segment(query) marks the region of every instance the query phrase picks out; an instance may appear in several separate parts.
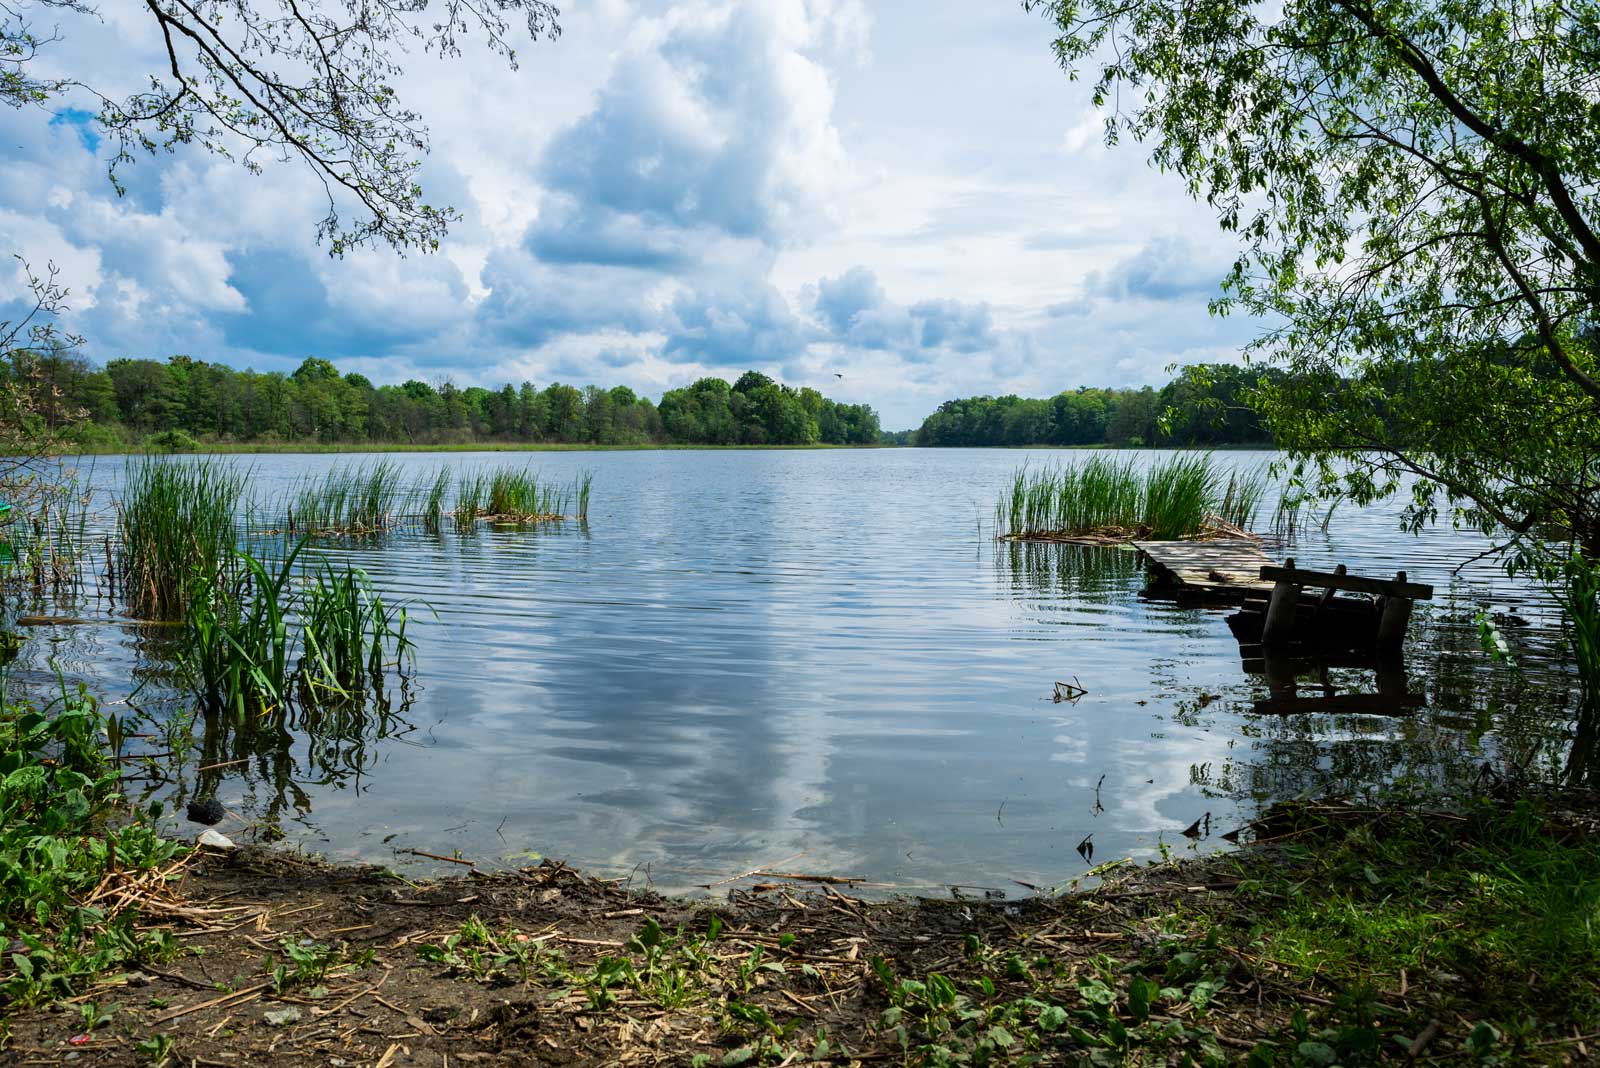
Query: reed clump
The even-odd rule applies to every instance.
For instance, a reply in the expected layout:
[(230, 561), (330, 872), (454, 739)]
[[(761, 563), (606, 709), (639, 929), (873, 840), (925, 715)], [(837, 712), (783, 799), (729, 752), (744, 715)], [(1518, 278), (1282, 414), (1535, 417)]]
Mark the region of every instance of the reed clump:
[(524, 523), (575, 518), (586, 521), (592, 483), (592, 473), (582, 472), (570, 483), (564, 484), (543, 480), (532, 468), (514, 469), (496, 468), (465, 472), (458, 479), (454, 519), (458, 531), (465, 532), (473, 528), (479, 520), (501, 523)]
[(178, 459), (148, 456), (128, 461), (121, 500), (117, 504), (118, 547), (115, 579), (132, 613), (149, 619), (182, 619), (190, 605), (197, 573), (213, 584), (222, 581), (233, 563), (238, 534), (237, 519), (245, 478), (233, 465), (211, 459)]
[(187, 673), (201, 710), (284, 723), (295, 713), (330, 707), (360, 707), (368, 696), (380, 696), (391, 665), (404, 681), (415, 645), (407, 636), (407, 608), (386, 603), (364, 570), (349, 566), (339, 569), (325, 561), (303, 577), (295, 565), (306, 543), (303, 539), (272, 566), (243, 551), (237, 551), (238, 565), (222, 582), (195, 575), (191, 609), (185, 623)]
[(286, 527), (291, 531), (319, 535), (355, 535), (375, 533), (388, 529), (403, 519), (404, 488), (401, 469), (387, 458), (353, 465), (336, 465), (320, 476), (314, 476), (304, 481), (294, 495), (287, 517)]
[(445, 513), (444, 503), (452, 482), (451, 473), (448, 468), (440, 468), (429, 478), (419, 484), (416, 495), (421, 505), (421, 520), (425, 530), (432, 534), (440, 531)]
[(996, 525), (1002, 539), (1115, 541), (1135, 537), (1164, 540), (1193, 537), (1212, 530), (1231, 534), (1248, 529), (1255, 521), (1268, 490), (1265, 470), (1232, 471), (1225, 476), (1222, 467), (1210, 454), (1181, 454), (1165, 457), (1141, 470), (1133, 457), (1096, 454), (1072, 462), (1036, 468), (1025, 465), (1017, 471), (996, 506)]
[(0, 515), (0, 590), (27, 589), (37, 595), (49, 594), (61, 595), (81, 588), (90, 561), (86, 530), (91, 493), (73, 472), (60, 471), (52, 477), (37, 476), (16, 480), (7, 490), (13, 496), (12, 507)]

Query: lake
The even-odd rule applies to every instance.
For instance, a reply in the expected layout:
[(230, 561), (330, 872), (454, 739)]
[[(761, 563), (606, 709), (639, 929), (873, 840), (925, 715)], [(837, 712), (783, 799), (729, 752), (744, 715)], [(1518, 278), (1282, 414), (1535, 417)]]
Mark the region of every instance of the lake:
[[(1290, 551), (1302, 563), (1386, 576), (1401, 568), (1439, 591), (1413, 622), (1407, 667), (1427, 706), (1408, 717), (1250, 715), (1266, 686), (1244, 673), (1223, 613), (1139, 599), (1143, 578), (1132, 551), (996, 543), (993, 502), (1016, 465), (1048, 461), (1049, 451), (885, 450), (396, 454), (408, 472), (471, 464), (533, 465), (553, 479), (594, 472), (589, 520), (467, 535), (397, 532), (375, 540), (326, 542), (321, 551), (365, 568), (385, 593), (410, 600), (418, 670), (411, 703), (360, 737), (290, 737), (242, 745), (217, 724), (146, 790), (177, 801), (211, 789), (236, 814), (219, 828), (240, 839), (281, 837), (307, 850), (425, 873), (442, 865), (398, 850), (462, 855), (490, 867), (546, 856), (678, 891), (764, 868), (866, 877), (877, 892), (1062, 885), (1094, 862), (1216, 846), (1265, 800), (1400, 780), (1470, 784), (1488, 764), (1555, 772), (1569, 743), (1572, 680), (1548, 663), (1559, 637), (1548, 604), (1480, 561), (1452, 575), (1486, 543), (1447, 526), (1414, 537), (1398, 531), (1398, 505), (1336, 511), (1327, 529), (1301, 533)], [(160, 639), (133, 627), (38, 628), (20, 658), (17, 678), (43, 687), (51, 665), (161, 722), (182, 713)], [(244, 456), (258, 500), (286, 493), (306, 475), (354, 457)], [(1533, 625), (1508, 631), (1523, 671), (1489, 663), (1472, 618), (1480, 601), (1521, 613)], [(1074, 704), (1052, 702), (1053, 683), (1076, 679), (1089, 693)], [(122, 461), (97, 461), (95, 485), (114, 492)], [(1241, 467), (1267, 463), (1267, 453), (1218, 454)], [(1209, 834), (1185, 838), (1183, 830), (1209, 814)], [(91, 596), (75, 612), (115, 611)]]

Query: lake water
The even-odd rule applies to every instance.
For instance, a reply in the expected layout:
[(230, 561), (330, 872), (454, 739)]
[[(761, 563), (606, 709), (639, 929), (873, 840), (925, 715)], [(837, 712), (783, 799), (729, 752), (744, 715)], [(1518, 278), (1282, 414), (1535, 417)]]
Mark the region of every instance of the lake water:
[[(1440, 592), (1414, 622), (1407, 663), (1427, 706), (1410, 717), (1258, 717), (1248, 711), (1266, 686), (1244, 673), (1223, 613), (1139, 599), (1143, 578), (1130, 551), (997, 544), (991, 522), (994, 498), (1018, 463), (1045, 461), (1042, 451), (858, 450), (395, 455), (408, 471), (478, 464), (533, 465), (553, 479), (594, 472), (589, 522), (436, 536), (411, 531), (323, 548), (368, 570), (384, 592), (411, 600), (418, 672), (413, 703), (359, 744), (297, 737), (252, 750), (216, 727), (199, 754), (149, 790), (176, 800), (210, 789), (237, 815), (220, 828), (241, 838), (277, 836), (337, 859), (366, 859), (417, 872), (440, 866), (398, 850), (459, 854), (489, 866), (544, 855), (679, 891), (761, 867), (862, 876), (886, 888), (1059, 886), (1091, 867), (1076, 848), (1090, 835), (1094, 861), (1213, 846), (1263, 801), (1307, 791), (1349, 790), (1395, 778), (1468, 783), (1484, 762), (1552, 770), (1563, 760), (1572, 702), (1568, 677), (1546, 665), (1558, 636), (1544, 604), (1479, 562), (1453, 578), (1451, 569), (1485, 548), (1478, 536), (1439, 528), (1415, 537), (1398, 532), (1397, 507), (1337, 511), (1327, 531), (1301, 536), (1291, 551), (1301, 563), (1382, 575), (1401, 568)], [(159, 645), (130, 627), (37, 629), (17, 676), (41, 684), (50, 663), (158, 719), (177, 712)], [(1535, 626), (1508, 632), (1524, 663), (1521, 676), (1487, 662), (1470, 617), (1481, 600), (1519, 609)], [(282, 493), (336, 459), (322, 456), (244, 457), (258, 499)], [(1077, 679), (1089, 694), (1074, 704), (1051, 702), (1053, 682)], [(122, 462), (100, 460), (95, 481), (114, 489)], [(1211, 835), (1193, 843), (1180, 832), (1209, 812)], [(1238, 452), (1227, 461), (1255, 467), (1270, 457)]]

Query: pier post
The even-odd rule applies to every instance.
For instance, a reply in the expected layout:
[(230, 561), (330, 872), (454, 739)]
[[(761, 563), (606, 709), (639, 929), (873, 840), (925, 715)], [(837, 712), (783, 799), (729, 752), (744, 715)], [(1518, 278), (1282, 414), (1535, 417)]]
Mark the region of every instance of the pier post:
[[(1402, 648), (1412, 610), (1412, 599), (1393, 594), (1384, 598), (1377, 634), (1377, 648), (1381, 651), (1394, 651)], [(1406, 582), (1406, 572), (1402, 570), (1396, 573), (1396, 581), (1402, 584)]]
[[(1262, 640), (1263, 646), (1278, 647), (1288, 644), (1293, 632), (1296, 612), (1301, 592), (1300, 585), (1281, 579), (1274, 585), (1263, 624)], [(1294, 569), (1294, 558), (1286, 558), (1284, 567), (1290, 570)]]

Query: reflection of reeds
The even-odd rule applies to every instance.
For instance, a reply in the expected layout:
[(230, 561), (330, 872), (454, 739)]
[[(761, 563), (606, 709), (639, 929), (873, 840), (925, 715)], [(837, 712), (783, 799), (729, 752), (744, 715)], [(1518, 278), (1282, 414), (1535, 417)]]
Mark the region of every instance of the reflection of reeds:
[(1132, 457), (1093, 455), (1075, 462), (1038, 468), (1020, 467), (997, 506), (997, 526), (1004, 538), (1067, 538), (1097, 536), (1137, 536), (1163, 540), (1200, 534), (1214, 517), (1244, 529), (1253, 523), (1266, 493), (1266, 475), (1260, 470), (1231, 473), (1224, 486), (1219, 466), (1209, 454), (1186, 454), (1162, 458), (1141, 472)]
[(1037, 594), (1048, 592), (1054, 593), (1123, 595), (1128, 584), (1138, 578), (1139, 568), (1137, 554), (1120, 547), (1084, 544), (1035, 542), (1015, 540), (1006, 544), (996, 555), (996, 565), (1008, 571), (1013, 591)]
[(182, 618), (190, 601), (195, 575), (214, 583), (231, 563), (237, 537), (236, 516), (245, 479), (231, 465), (207, 459), (176, 459), (146, 456), (128, 461), (117, 518), (120, 547), (115, 576), (132, 613), (157, 620)]

